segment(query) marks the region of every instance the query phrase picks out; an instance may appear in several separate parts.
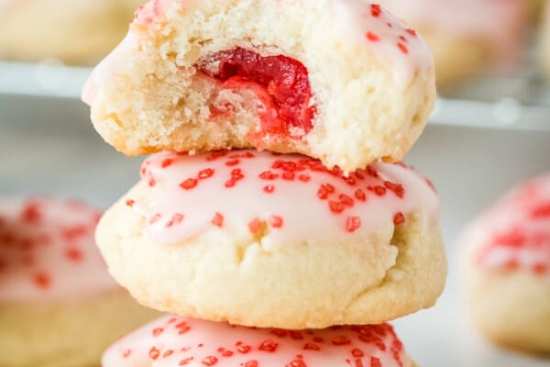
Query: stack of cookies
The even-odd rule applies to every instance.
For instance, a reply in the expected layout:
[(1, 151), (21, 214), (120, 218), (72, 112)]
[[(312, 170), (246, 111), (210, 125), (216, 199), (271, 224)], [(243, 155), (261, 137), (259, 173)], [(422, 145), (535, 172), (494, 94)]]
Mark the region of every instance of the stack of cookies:
[(314, 366), (413, 366), (388, 321), (433, 305), (444, 287), (446, 269), (444, 249), (439, 227), (439, 203), (431, 182), (400, 161), (422, 132), (435, 98), (434, 68), (430, 52), (421, 37), (377, 5), (358, 0), (156, 0), (139, 9), (126, 39), (93, 73), (84, 91), (84, 100), (91, 105), (93, 124), (106, 141), (127, 155), (150, 154), (141, 168), (141, 181), (103, 216), (97, 231), (97, 242), (113, 277), (142, 304), (172, 314), (120, 340), (104, 355), (103, 366)]

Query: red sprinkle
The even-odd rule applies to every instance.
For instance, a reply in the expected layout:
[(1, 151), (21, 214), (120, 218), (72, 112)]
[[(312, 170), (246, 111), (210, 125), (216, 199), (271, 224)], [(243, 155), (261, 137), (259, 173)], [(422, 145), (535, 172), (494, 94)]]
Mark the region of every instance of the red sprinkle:
[(198, 177), (200, 179), (204, 179), (212, 177), (214, 174), (214, 170), (209, 168), (208, 169), (204, 169), (199, 172)]
[(158, 327), (154, 329), (153, 329), (152, 334), (155, 338), (156, 337), (164, 332), (164, 329), (160, 327)]
[(179, 362), (179, 366), (183, 366), (188, 364), (188, 363), (194, 359), (193, 357), (188, 357), (190, 358), (183, 359)]
[(174, 352), (172, 349), (168, 349), (170, 350), (167, 350), (164, 352), (162, 357), (165, 358), (167, 358), (171, 356)]
[(355, 232), (355, 231), (361, 227), (361, 220), (360, 218), (356, 216), (351, 216), (353, 217), (348, 217), (346, 223), (346, 230), (351, 233)]
[(65, 254), (69, 260), (76, 262), (78, 262), (82, 261), (84, 256), (82, 251), (80, 249), (73, 247), (71, 247), (66, 249)]
[(37, 223), (41, 221), (42, 219), (42, 209), (39, 203), (28, 202), (23, 209), (21, 214), (23, 221), (30, 223)]
[(372, 4), (371, 7), (371, 15), (374, 17), (379, 17), (381, 14), (381, 9), (380, 5), (376, 4)]
[(179, 213), (175, 213), (170, 220), (166, 223), (166, 227), (169, 228), (173, 226), (174, 225), (179, 224), (183, 221), (184, 217), (185, 216)]
[(346, 345), (351, 343), (351, 341), (348, 336), (343, 335), (341, 336), (339, 336), (332, 339), (332, 344), (337, 346)]
[(282, 177), (284, 180), (288, 180), (290, 181), (294, 180), (295, 176), (296, 175), (292, 172), (284, 172), (282, 176)]
[(344, 205), (346, 206), (353, 207), (354, 205), (354, 200), (350, 197), (344, 194), (340, 194), (339, 197), (340, 202)]
[(273, 193), (275, 189), (274, 185), (266, 185), (263, 189), (264, 192), (269, 193)]
[(252, 347), (247, 345), (239, 345), (237, 349), (239, 353), (246, 354), (251, 351)]
[(384, 196), (386, 194), (387, 190), (385, 187), (381, 186), (375, 186), (373, 189), (376, 195), (380, 196)]
[(240, 160), (238, 159), (232, 159), (234, 160), (230, 160), (225, 163), (226, 166), (234, 166), (240, 163)]
[(127, 199), (126, 201), (126, 205), (130, 207), (133, 207), (135, 204), (135, 200), (131, 199)]
[(207, 356), (209, 357), (205, 357), (201, 362), (203, 365), (207, 366), (211, 366), (215, 365), (218, 361), (218, 360), (219, 359), (214, 356)]
[(329, 205), (330, 209), (333, 213), (338, 214), (344, 211), (345, 208), (343, 204), (339, 202), (331, 201), (330, 200)]
[(271, 339), (267, 339), (269, 340), (266, 340), (260, 345), (259, 350), (264, 351), (271, 352), (275, 352), (278, 346), (278, 344), (272, 340)]
[(161, 167), (164, 168), (165, 168), (169, 166), (173, 163), (174, 160), (170, 158), (169, 158), (162, 160)]
[(198, 183), (198, 180), (194, 178), (188, 178), (187, 180), (183, 181), (180, 185), (180, 187), (186, 190), (188, 190), (192, 189), (196, 187)]
[(265, 171), (260, 174), (259, 177), (264, 180), (273, 180), (279, 177), (279, 175), (274, 173), (270, 171)]
[(160, 350), (153, 346), (149, 351), (149, 357), (154, 360), (158, 359), (158, 358), (160, 355)]
[(276, 228), (280, 228), (282, 227), (284, 222), (282, 217), (277, 215), (274, 215), (270, 217), (270, 223), (272, 227)]
[(366, 37), (369, 41), (373, 42), (377, 42), (381, 39), (374, 33), (369, 31), (369, 32), (366, 33)]
[(395, 225), (397, 225), (401, 224), (405, 222), (405, 218), (403, 214), (401, 212), (397, 212), (399, 213), (396, 213), (393, 220)]
[(251, 233), (254, 234), (258, 233), (262, 228), (263, 224), (261, 220), (257, 218), (256, 218), (249, 222), (248, 226)]
[(224, 218), (223, 215), (218, 212), (216, 212), (216, 213), (211, 221), (212, 224), (221, 228), (223, 227)]
[(49, 288), (51, 285), (51, 279), (49, 275), (45, 273), (41, 272), (37, 272), (34, 276), (33, 280), (37, 287), (44, 289)]
[(149, 224), (153, 224), (157, 222), (161, 219), (161, 214), (159, 213), (157, 213), (153, 215), (149, 220)]
[(364, 202), (366, 201), (366, 196), (365, 192), (361, 189), (357, 189), (354, 195), (357, 200)]
[(403, 54), (407, 55), (409, 52), (408, 48), (402, 43), (397, 43), (397, 46)]

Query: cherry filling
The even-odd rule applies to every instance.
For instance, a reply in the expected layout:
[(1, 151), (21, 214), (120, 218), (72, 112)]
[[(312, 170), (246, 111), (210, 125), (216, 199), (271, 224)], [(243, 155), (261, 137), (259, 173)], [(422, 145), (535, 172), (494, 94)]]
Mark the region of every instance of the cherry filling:
[(265, 109), (262, 113), (261, 134), (272, 134), (286, 137), (299, 138), (308, 133), (313, 128), (312, 119), (315, 114), (315, 106), (310, 105), (312, 96), (307, 69), (303, 64), (296, 60), (282, 55), (270, 56), (262, 56), (252, 51), (238, 47), (233, 49), (218, 52), (208, 56), (200, 61), (197, 66), (205, 74), (223, 82), (223, 88), (230, 89), (251, 89), (263, 104)]

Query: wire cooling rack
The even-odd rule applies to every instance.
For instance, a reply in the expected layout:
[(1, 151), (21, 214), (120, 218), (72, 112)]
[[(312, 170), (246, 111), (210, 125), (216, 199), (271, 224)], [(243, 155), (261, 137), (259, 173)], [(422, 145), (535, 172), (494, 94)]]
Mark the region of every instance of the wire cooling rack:
[[(454, 90), (451, 95), (438, 98), (430, 123), (439, 124), (487, 127), (492, 128), (537, 130), (550, 131), (550, 80), (540, 76), (535, 68), (523, 68), (510, 76), (482, 76), (475, 78), (465, 86)], [(90, 73), (90, 68), (66, 66), (55, 60), (47, 60), (37, 64), (9, 62), (0, 62), (0, 98), (21, 99), (28, 97), (42, 97), (63, 100), (69, 105), (79, 101), (81, 88)], [(26, 108), (34, 108), (31, 104)]]

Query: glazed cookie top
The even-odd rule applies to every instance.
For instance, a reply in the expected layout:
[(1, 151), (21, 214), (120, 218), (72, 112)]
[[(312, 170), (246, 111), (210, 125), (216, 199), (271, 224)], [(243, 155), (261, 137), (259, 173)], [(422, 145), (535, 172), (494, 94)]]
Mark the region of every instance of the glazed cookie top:
[(167, 152), (153, 155), (144, 162), (141, 172), (148, 193), (142, 198), (129, 197), (126, 203), (147, 218), (148, 235), (157, 243), (171, 244), (188, 239), (208, 229), (221, 229), (225, 231), (248, 232), (262, 237), (262, 245), (267, 248), (290, 242), (306, 241), (321, 236), (328, 241), (367, 236), (379, 233), (391, 233), (395, 226), (405, 222), (408, 214), (415, 213), (423, 220), (438, 221), (440, 204), (430, 182), (402, 164), (375, 163), (346, 177), (338, 168), (329, 170), (316, 160), (298, 155), (284, 155), (248, 150), (227, 152), (223, 151), (192, 156)]
[[(328, 8), (341, 29), (343, 42), (355, 43), (361, 47), (366, 47), (395, 66), (396, 77), (404, 83), (408, 83), (419, 70), (430, 72), (433, 68), (433, 60), (430, 50), (422, 38), (415, 32), (377, 4), (373, 4), (364, 0), (299, 0), (305, 6), (321, 7), (325, 12)], [(108, 82), (109, 76), (117, 69), (117, 65), (126, 61), (125, 54), (141, 42), (142, 32), (135, 32), (139, 29), (156, 28), (159, 22), (170, 21), (174, 14), (180, 12), (186, 12), (193, 6), (200, 7), (204, 0), (153, 0), (138, 9), (135, 14), (134, 24), (136, 28), (131, 28), (127, 37), (95, 70), (83, 91), (83, 101), (91, 105), (98, 91), (104, 83)], [(277, 2), (281, 7), (290, 0), (282, 0)]]
[(546, 175), (531, 180), (521, 186), (516, 188), (498, 202), (476, 221), (467, 234), (468, 242), (481, 245), (475, 251), (475, 259), (480, 266), (489, 269), (527, 269), (538, 275), (550, 276), (550, 175)]
[(116, 284), (110, 277), (95, 245), (94, 238), (95, 225), (102, 214), (79, 201), (58, 201), (48, 198), (16, 199), (0, 198), (0, 302), (13, 302), (39, 300), (74, 299), (80, 296), (86, 297), (95, 292), (116, 288)]
[(103, 357), (102, 367), (149, 366), (161, 367), (184, 366), (194, 367), (215, 366), (272, 367), (276, 366), (299, 367), (315, 366), (346, 367), (397, 367), (410, 366), (409, 359), (405, 353), (401, 342), (389, 324), (365, 326), (334, 327), (324, 330), (287, 331), (278, 329), (256, 329), (197, 320), (183, 317), (166, 316), (121, 339), (108, 349)]

